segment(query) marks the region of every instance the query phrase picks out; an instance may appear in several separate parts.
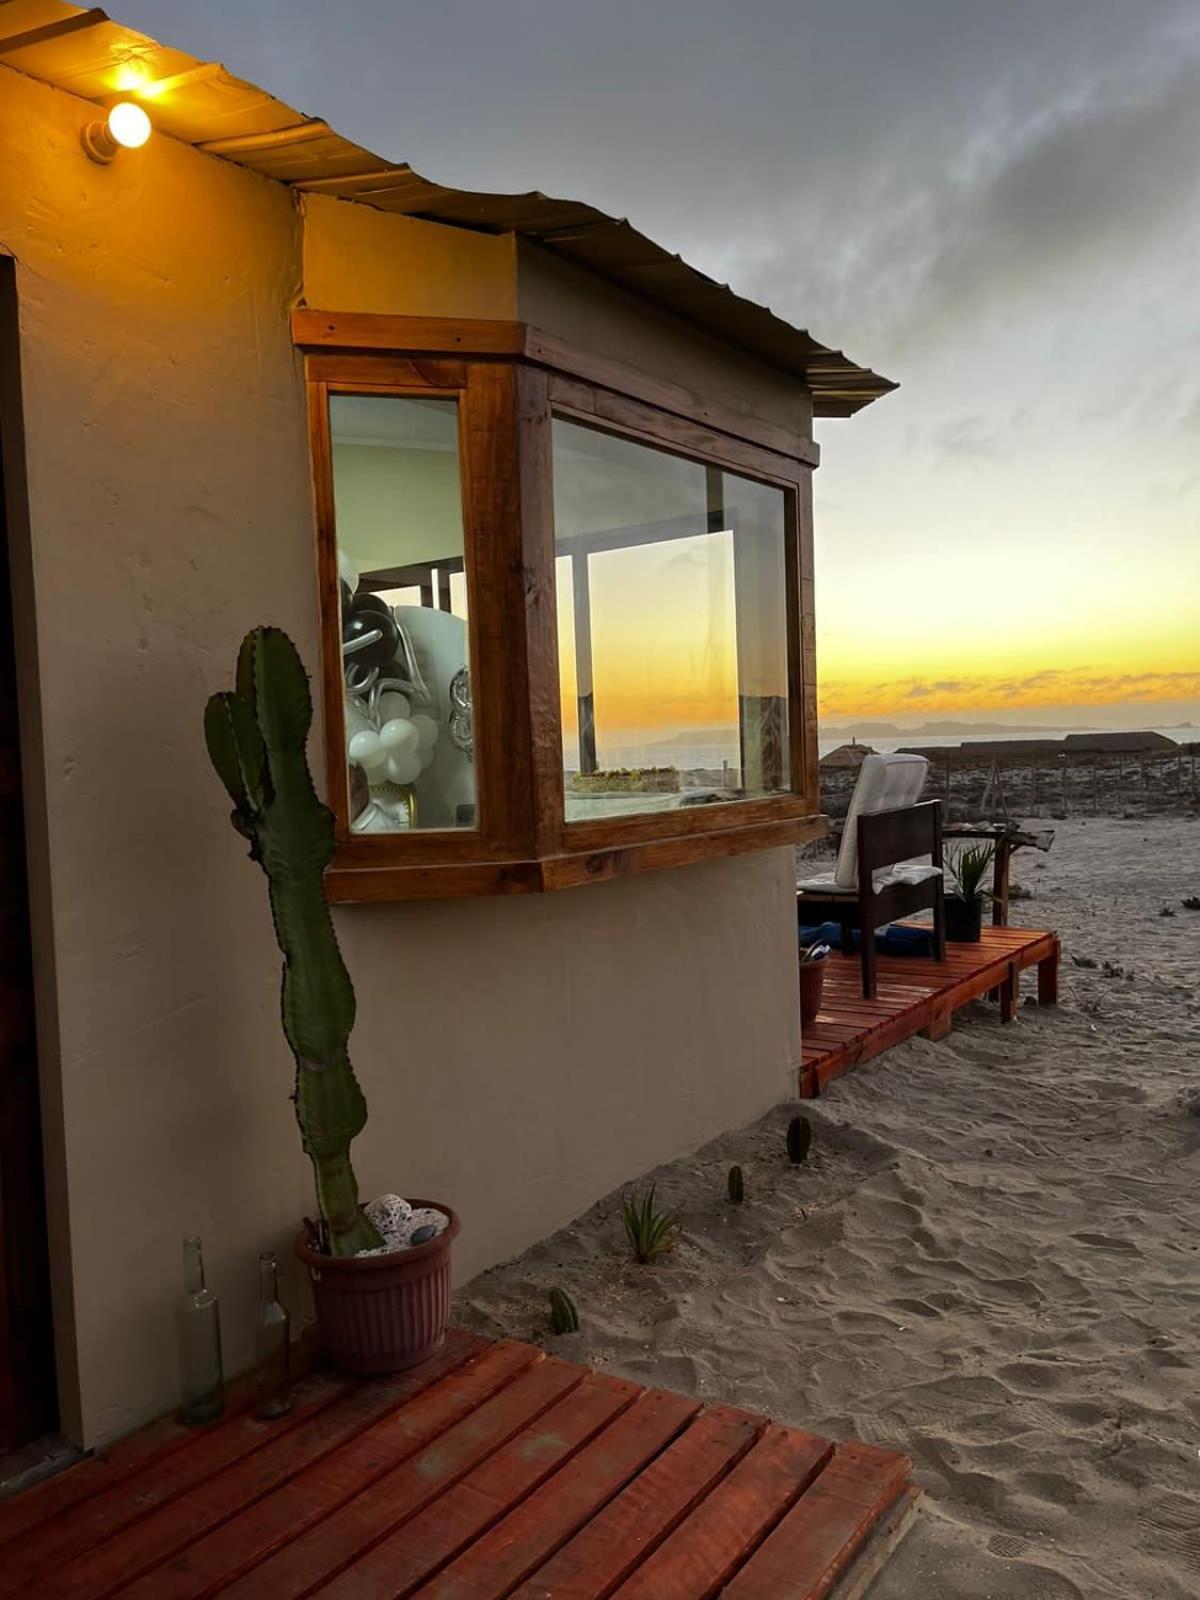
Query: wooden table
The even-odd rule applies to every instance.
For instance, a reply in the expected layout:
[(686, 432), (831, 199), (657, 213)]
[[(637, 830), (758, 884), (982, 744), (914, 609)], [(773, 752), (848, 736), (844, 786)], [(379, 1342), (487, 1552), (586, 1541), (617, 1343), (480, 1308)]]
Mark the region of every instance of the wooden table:
[(942, 831), (944, 839), (991, 841), (995, 847), (992, 895), (992, 921), (994, 926), (1006, 926), (1008, 922), (1011, 858), (1017, 849), (1031, 847), (1044, 852), (1049, 850), (1054, 838), (1054, 830), (1043, 830), (1037, 833), (1026, 831), (1011, 823), (999, 822), (981, 822), (944, 823)]

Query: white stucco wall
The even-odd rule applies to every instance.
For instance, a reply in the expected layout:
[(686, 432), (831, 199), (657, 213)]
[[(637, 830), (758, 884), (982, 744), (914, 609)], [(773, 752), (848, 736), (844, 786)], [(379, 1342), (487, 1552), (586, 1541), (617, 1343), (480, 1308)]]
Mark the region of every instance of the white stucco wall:
[[(291, 1066), (278, 1024), (278, 969), (262, 878), (245, 860), (203, 750), (199, 721), (207, 693), (228, 683), (240, 635), (258, 621), (284, 625), (315, 664), (317, 627), (306, 421), (286, 315), (303, 291), (301, 218), (285, 190), (161, 137), (103, 170), (83, 158), (77, 134), (93, 108), (0, 67), (0, 248), (17, 258), (30, 514), (38, 654), (21, 662), (25, 685), (41, 692), (45, 803), (29, 820), (51, 867), (37, 884), (42, 1058), (63, 1418), (69, 1436), (93, 1446), (172, 1406), (176, 1390), (172, 1304), (182, 1235), (199, 1231), (221, 1303), (228, 1370), (250, 1361), (256, 1251), (288, 1242), (312, 1198), (288, 1099)], [(466, 1276), (562, 1224), (611, 1186), (756, 1114), (791, 1090), (798, 1047), (788, 851), (536, 898), (344, 909), (336, 916), (360, 1003), (352, 1049), (373, 1113), (355, 1154), (362, 1187), (445, 1196), (464, 1216), (458, 1275)], [(335, 292), (349, 268), (337, 251), (321, 250), (322, 295)], [(288, 1297), (302, 1301), (298, 1272), (288, 1269)], [(482, 289), (467, 314), (487, 314)]]

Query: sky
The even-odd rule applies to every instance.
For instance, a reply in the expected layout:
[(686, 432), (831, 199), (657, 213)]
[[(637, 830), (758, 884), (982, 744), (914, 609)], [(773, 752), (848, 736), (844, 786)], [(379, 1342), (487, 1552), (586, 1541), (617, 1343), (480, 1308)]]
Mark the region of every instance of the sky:
[(622, 217), (712, 275), (902, 385), (854, 419), (817, 424), (824, 460), (815, 478), (820, 696), (825, 720), (967, 718), (1019, 723), (1150, 726), (1200, 717), (1200, 4), (1192, 0), (700, 0), (204, 0), (114, 0), (120, 21), (230, 68), (376, 151), (454, 186), (578, 197)]

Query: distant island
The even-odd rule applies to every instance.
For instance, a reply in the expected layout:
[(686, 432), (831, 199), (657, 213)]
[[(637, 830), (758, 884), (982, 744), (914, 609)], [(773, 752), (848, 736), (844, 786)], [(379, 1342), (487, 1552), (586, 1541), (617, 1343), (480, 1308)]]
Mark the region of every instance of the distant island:
[(917, 736), (954, 737), (1038, 735), (1047, 736), (1054, 732), (1084, 732), (1101, 731), (1090, 725), (1056, 724), (1052, 729), (1044, 725), (1024, 724), (1002, 724), (986, 722), (930, 721), (912, 727), (902, 727), (886, 722), (863, 721), (840, 727), (821, 725), (821, 734), (824, 739), (858, 740), (871, 738), (892, 739), (907, 739)]

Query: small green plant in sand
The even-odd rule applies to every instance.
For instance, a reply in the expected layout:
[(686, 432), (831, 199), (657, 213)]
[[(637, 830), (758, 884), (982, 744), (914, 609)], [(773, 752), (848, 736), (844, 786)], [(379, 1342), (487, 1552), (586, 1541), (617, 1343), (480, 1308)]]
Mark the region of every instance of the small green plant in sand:
[(969, 901), (987, 897), (987, 891), (982, 889), (983, 880), (995, 856), (995, 846), (989, 842), (948, 850), (946, 854), (946, 867), (955, 892), (964, 900)]
[(642, 1199), (626, 1197), (622, 1204), (622, 1218), (625, 1232), (636, 1261), (644, 1265), (673, 1249), (679, 1237), (680, 1221), (676, 1212), (659, 1212), (655, 1206), (656, 1185), (652, 1184)]
[(790, 1120), (787, 1132), (787, 1151), (790, 1163), (797, 1165), (804, 1163), (807, 1159), (812, 1141), (812, 1126), (808, 1117), (796, 1116)]
[(744, 1202), (744, 1176), (740, 1166), (734, 1165), (729, 1169), (727, 1185), (729, 1202), (739, 1205)]
[(548, 1293), (551, 1327), (554, 1334), (559, 1335), (578, 1331), (580, 1326), (577, 1308), (571, 1296), (560, 1287), (553, 1287)]

